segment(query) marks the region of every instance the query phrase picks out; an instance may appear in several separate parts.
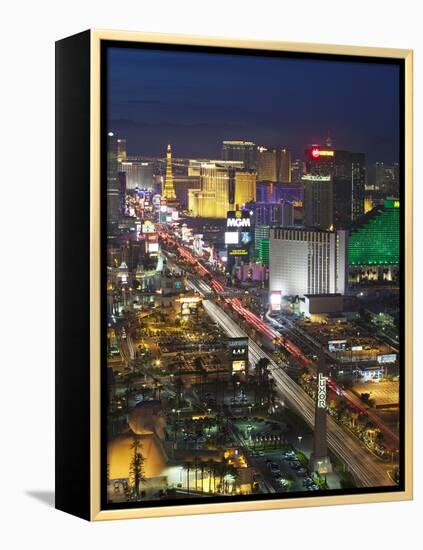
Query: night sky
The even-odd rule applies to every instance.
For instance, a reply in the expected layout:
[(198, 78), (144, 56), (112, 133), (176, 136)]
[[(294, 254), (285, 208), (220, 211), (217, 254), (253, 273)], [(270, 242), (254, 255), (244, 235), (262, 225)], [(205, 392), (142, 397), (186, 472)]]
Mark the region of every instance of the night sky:
[(109, 129), (127, 137), (127, 153), (148, 156), (164, 156), (167, 143), (171, 143), (174, 155), (184, 157), (220, 158), (221, 142), (225, 139), (247, 139), (261, 145), (285, 146), (291, 149), (295, 157), (303, 158), (303, 148), (312, 143), (324, 144), (329, 129), (334, 148), (366, 153), (368, 162), (382, 161), (390, 163), (399, 160), (399, 66), (392, 65), (249, 56), (118, 48), (110, 48), (108, 52), (109, 102)]

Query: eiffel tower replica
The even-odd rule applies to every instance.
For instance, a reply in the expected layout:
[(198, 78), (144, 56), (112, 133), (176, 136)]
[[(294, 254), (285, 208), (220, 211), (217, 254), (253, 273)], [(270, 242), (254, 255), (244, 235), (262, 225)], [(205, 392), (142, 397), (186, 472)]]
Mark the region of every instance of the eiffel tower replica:
[(165, 180), (162, 192), (162, 197), (166, 199), (166, 204), (171, 207), (178, 207), (179, 203), (176, 197), (173, 181), (172, 166), (172, 155), (171, 146), (170, 143), (167, 147), (166, 162), (166, 169)]

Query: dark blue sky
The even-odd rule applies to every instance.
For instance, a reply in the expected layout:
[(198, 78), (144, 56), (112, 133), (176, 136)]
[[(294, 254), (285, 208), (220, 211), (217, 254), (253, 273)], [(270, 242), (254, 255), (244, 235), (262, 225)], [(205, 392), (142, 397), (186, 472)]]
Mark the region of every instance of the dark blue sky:
[(309, 143), (323, 143), (329, 130), (335, 148), (366, 153), (369, 162), (378, 161), (393, 162), (399, 159), (399, 66), (393, 65), (247, 56), (118, 48), (109, 48), (108, 53), (109, 101), (109, 128), (127, 137), (128, 153), (150, 156), (164, 156), (167, 143), (171, 143), (175, 156), (219, 158), (222, 139), (248, 139), (264, 145), (285, 146), (302, 158), (302, 151)]

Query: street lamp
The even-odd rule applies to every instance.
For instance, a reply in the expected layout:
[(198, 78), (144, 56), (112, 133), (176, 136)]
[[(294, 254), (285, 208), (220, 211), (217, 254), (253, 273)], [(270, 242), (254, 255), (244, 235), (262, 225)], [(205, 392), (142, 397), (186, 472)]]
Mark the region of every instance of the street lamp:
[(300, 449), (301, 447), (301, 443), (303, 436), (298, 436), (299, 446)]
[(397, 448), (394, 452), (394, 450), (391, 451), (391, 464), (393, 468), (394, 465), (394, 456), (397, 452), (398, 454), (399, 452)]

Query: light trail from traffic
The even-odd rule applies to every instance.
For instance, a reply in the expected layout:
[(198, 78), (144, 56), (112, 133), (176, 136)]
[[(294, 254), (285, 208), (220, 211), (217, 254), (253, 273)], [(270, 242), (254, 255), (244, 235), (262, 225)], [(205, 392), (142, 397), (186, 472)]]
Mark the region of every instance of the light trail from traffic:
[[(343, 429), (329, 416), (327, 426), (327, 440), (329, 448), (347, 465), (356, 479), (358, 485), (364, 487), (389, 486), (391, 482), (386, 472), (384, 463), (365, 448), (357, 438)], [(301, 417), (313, 428), (314, 424), (314, 415), (315, 405), (313, 399), (288, 376), (259, 345), (249, 338), (249, 346), (250, 362), (256, 364), (260, 358), (268, 358), (271, 367), (270, 371), (280, 395), (293, 409)], [(227, 334), (233, 337), (247, 337), (246, 333), (218, 306), (210, 300), (203, 300), (204, 307), (209, 316), (223, 328)]]
[[(271, 340), (275, 345), (279, 345), (304, 366), (311, 370), (315, 371), (315, 366), (313, 362), (305, 356), (303, 352), (292, 341), (285, 337), (255, 314), (243, 306), (238, 298), (223, 297), (223, 300), (231, 306), (233, 310), (244, 318), (246, 322), (264, 336)], [(164, 231), (159, 232), (160, 237), (170, 244), (175, 247), (183, 258), (190, 263), (200, 276), (204, 278), (207, 274), (209, 285), (211, 295), (213, 290), (217, 293), (222, 293), (226, 290), (223, 284), (215, 278), (213, 274), (190, 252)], [(397, 435), (384, 424), (380, 420), (377, 416), (367, 409), (362, 406), (359, 401), (337, 384), (332, 378), (328, 377), (328, 385), (338, 396), (342, 396), (356, 411), (367, 416), (377, 428), (389, 438), (394, 445), (399, 446), (399, 439)]]

